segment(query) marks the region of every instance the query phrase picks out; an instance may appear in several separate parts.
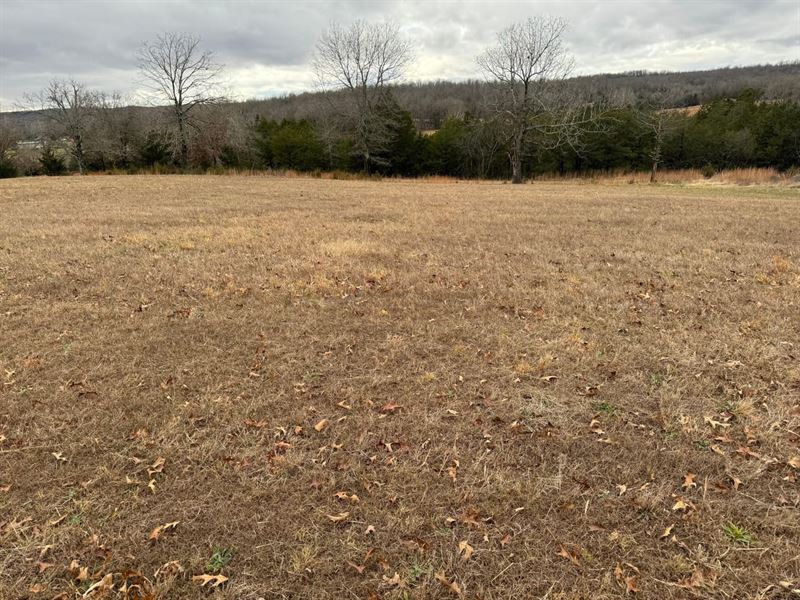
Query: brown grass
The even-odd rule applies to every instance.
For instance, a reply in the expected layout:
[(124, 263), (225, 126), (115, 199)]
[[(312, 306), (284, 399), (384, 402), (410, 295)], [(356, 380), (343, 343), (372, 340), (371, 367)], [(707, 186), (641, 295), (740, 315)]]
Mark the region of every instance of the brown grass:
[[(717, 172), (708, 177), (699, 169), (664, 170), (658, 171), (656, 184), (732, 185), (741, 186), (763, 186), (800, 187), (800, 177), (796, 171), (780, 172), (773, 168), (737, 168)], [(541, 177), (543, 181), (587, 181), (591, 183), (620, 184), (626, 183), (633, 184), (649, 183), (650, 177), (649, 171), (633, 172), (621, 171), (585, 173), (568, 173), (564, 175), (552, 174)]]
[[(788, 598), (800, 584), (800, 317), (800, 196), (790, 189), (544, 183), (529, 185), (335, 181), (291, 178), (103, 177), (0, 181), (0, 598), (65, 598), (102, 598), (614, 598)], [(226, 581), (191, 579), (218, 569)]]

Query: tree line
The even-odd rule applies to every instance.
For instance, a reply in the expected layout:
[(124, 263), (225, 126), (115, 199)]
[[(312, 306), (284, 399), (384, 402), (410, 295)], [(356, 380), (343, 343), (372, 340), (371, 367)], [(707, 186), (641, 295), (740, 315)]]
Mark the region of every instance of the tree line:
[[(774, 90), (750, 88), (705, 99), (701, 108), (684, 108), (694, 100), (681, 86), (617, 87), (606, 77), (572, 78), (573, 61), (563, 41), (568, 24), (561, 19), (538, 16), (505, 28), (476, 60), (486, 80), (459, 84), (471, 94), (459, 107), (422, 117), (407, 93), (415, 87), (400, 83), (414, 57), (412, 45), (395, 24), (357, 21), (347, 28), (334, 23), (319, 39), (312, 64), (321, 91), (303, 96), (302, 111), (276, 116), (275, 107), (292, 99), (239, 103), (229, 102), (220, 90), (222, 67), (194, 35), (168, 33), (142, 45), (138, 53), (140, 77), (151, 94), (152, 107), (129, 106), (120, 96), (92, 90), (80, 82), (53, 80), (47, 88), (26, 97), (29, 121), (0, 116), (0, 176), (28, 175), (111, 170), (176, 172), (215, 169), (290, 169), (305, 172), (340, 170), (392, 176), (442, 175), (467, 178), (508, 178), (517, 183), (540, 174), (611, 170), (648, 170), (655, 181), (661, 168), (701, 168), (708, 172), (735, 167), (761, 166), (788, 169), (800, 164), (800, 103), (789, 94), (776, 98)], [(441, 82), (427, 85), (451, 88), (458, 85)], [(645, 81), (650, 74), (627, 74)]]

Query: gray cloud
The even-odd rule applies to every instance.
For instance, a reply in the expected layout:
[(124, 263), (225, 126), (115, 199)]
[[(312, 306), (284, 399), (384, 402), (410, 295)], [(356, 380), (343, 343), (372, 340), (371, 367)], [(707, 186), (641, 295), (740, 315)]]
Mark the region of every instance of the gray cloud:
[(800, 60), (800, 3), (795, 0), (623, 0), (555, 2), (426, 1), (408, 2), (397, 0), (273, 1), (147, 0), (98, 1), (0, 0), (0, 109), (9, 110), (25, 93), (41, 89), (52, 77), (74, 77), (96, 88), (137, 94), (136, 51), (142, 42), (164, 31), (188, 31), (202, 36), (204, 47), (214, 50), (227, 69), (230, 89), (241, 97), (273, 95), (312, 88), (313, 78), (309, 64), (318, 35), (332, 19), (346, 23), (356, 18), (396, 20), (414, 43), (418, 60), (409, 76), (416, 79), (479, 77), (473, 59), (502, 27), (531, 15), (547, 14), (565, 17), (570, 23), (568, 38), (579, 74), (637, 69), (698, 69), (719, 66)]

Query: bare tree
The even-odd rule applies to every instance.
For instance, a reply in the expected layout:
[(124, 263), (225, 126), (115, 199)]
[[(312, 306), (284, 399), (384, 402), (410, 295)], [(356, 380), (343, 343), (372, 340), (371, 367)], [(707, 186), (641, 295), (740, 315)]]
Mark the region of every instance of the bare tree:
[(26, 104), (30, 107), (35, 107), (43, 111), (46, 116), (55, 127), (51, 134), (56, 138), (66, 138), (69, 143), (69, 151), (81, 175), (85, 170), (87, 150), (86, 145), (87, 132), (101, 102), (101, 94), (87, 88), (83, 83), (72, 81), (52, 80), (47, 88), (35, 94), (26, 96)]
[(402, 79), (404, 71), (413, 58), (410, 42), (401, 36), (398, 26), (390, 22), (374, 24), (359, 20), (346, 29), (334, 23), (321, 37), (317, 44), (313, 66), (319, 83), (323, 88), (345, 90), (346, 94), (334, 94), (330, 96), (333, 101), (344, 100), (338, 103), (338, 111), (349, 119), (354, 135), (355, 152), (362, 159), (365, 171), (369, 171), (372, 164), (380, 164), (385, 161), (378, 155), (388, 145), (392, 104), (388, 85)]
[(496, 43), (477, 58), (477, 62), (489, 79), (495, 82), (497, 94), (493, 111), (504, 124), (507, 131), (509, 159), (514, 183), (523, 183), (522, 165), (527, 146), (536, 136), (539, 144), (552, 148), (565, 143), (576, 144), (581, 126), (589, 120), (585, 104), (580, 103), (564, 85), (572, 70), (573, 61), (564, 44), (562, 38), (568, 24), (560, 18), (536, 17), (510, 26), (498, 34)]
[(651, 162), (650, 182), (654, 184), (657, 180), (657, 171), (663, 157), (663, 145), (666, 137), (676, 126), (676, 114), (667, 108), (669, 101), (669, 90), (663, 89), (652, 93), (649, 100), (635, 108), (636, 119), (640, 126), (647, 132), (652, 144), (647, 152)]
[(200, 50), (200, 38), (184, 33), (166, 33), (157, 37), (154, 41), (144, 43), (139, 52), (139, 69), (145, 83), (156, 96), (168, 102), (171, 107), (177, 132), (178, 157), (181, 165), (185, 166), (188, 161), (189, 146), (188, 139), (188, 127), (193, 124), (192, 118), (194, 109), (198, 106), (217, 103), (225, 100), (218, 92), (222, 70), (222, 66), (216, 62), (212, 52)]
[(10, 120), (7, 115), (0, 115), (0, 161), (10, 158), (10, 155), (19, 140), (19, 133), (17, 129)]
[(20, 137), (18, 129), (13, 125), (8, 116), (0, 114), (0, 178), (7, 177), (14, 175), (18, 171), (14, 162), (14, 156), (16, 147)]

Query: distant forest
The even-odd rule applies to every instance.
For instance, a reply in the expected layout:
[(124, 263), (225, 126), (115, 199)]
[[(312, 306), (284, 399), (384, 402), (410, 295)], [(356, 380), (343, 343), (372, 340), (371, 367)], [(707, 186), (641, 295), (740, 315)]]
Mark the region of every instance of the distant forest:
[[(358, 138), (336, 117), (336, 107), (348, 102), (346, 91), (314, 92), (241, 102), (211, 102), (197, 106), (180, 150), (170, 107), (127, 106), (117, 97), (101, 95), (86, 109), (77, 139), (66, 121), (57, 117), (58, 107), (0, 114), (0, 176), (59, 174), (71, 171), (146, 170), (173, 172), (224, 169), (320, 171), (366, 171), (386, 176), (445, 175), (466, 178), (508, 178), (513, 175), (512, 138), (492, 107), (497, 91), (496, 82), (472, 80), (461, 82), (394, 83), (387, 86), (376, 114), (381, 117), (381, 139), (367, 157), (358, 149)], [(568, 78), (563, 93), (583, 98), (583, 105), (603, 107), (592, 116), (591, 123), (562, 143), (549, 143), (546, 127), (525, 135), (519, 161), (526, 178), (540, 174), (618, 170), (653, 170), (664, 168), (700, 168), (709, 172), (736, 167), (773, 167), (784, 170), (800, 166), (800, 62), (677, 73), (632, 72)], [(76, 141), (82, 146), (79, 158), (74, 151)]]
[[(705, 104), (723, 98), (736, 98), (747, 90), (756, 90), (763, 101), (787, 101), (800, 102), (800, 62), (782, 64), (719, 68), (711, 70), (686, 72), (656, 72), (638, 71), (616, 74), (603, 74), (570, 78), (569, 84), (583, 91), (588, 90), (595, 98), (619, 98), (625, 103), (636, 105), (646, 104), (657, 96), (666, 108), (684, 108)], [(449, 117), (464, 117), (485, 118), (491, 115), (486, 109), (486, 98), (492, 83), (480, 79), (461, 82), (442, 81), (396, 84), (391, 88), (398, 105), (409, 113), (418, 130), (437, 130)], [(249, 100), (239, 105), (243, 115), (271, 120), (314, 120), (319, 116), (321, 96), (317, 91), (260, 100)]]

